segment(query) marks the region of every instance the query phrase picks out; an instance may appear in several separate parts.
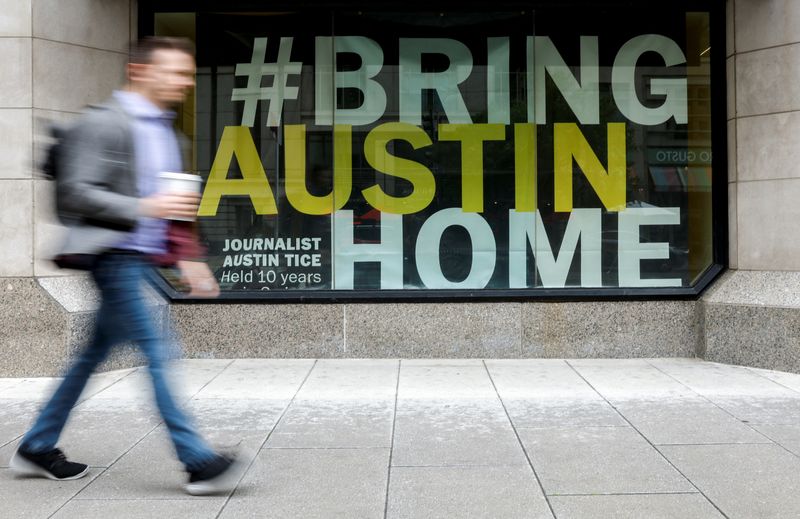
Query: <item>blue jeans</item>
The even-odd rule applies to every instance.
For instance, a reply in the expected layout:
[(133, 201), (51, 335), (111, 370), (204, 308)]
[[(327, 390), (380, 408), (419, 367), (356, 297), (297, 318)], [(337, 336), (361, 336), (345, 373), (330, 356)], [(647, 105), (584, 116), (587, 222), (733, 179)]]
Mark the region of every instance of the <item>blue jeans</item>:
[(146, 307), (142, 287), (149, 265), (141, 255), (108, 253), (100, 255), (91, 273), (101, 295), (101, 303), (97, 315), (93, 339), (71, 366), (62, 382), (40, 414), (31, 430), (25, 435), (20, 445), (21, 451), (40, 453), (54, 449), (71, 410), (77, 401), (92, 373), (114, 345), (129, 340), (138, 344), (147, 359), (157, 405), (168, 429), (179, 459), (190, 472), (196, 470), (213, 458), (214, 452), (197, 433), (187, 417), (177, 406), (168, 388), (166, 374), (169, 355), (168, 343), (155, 325)]

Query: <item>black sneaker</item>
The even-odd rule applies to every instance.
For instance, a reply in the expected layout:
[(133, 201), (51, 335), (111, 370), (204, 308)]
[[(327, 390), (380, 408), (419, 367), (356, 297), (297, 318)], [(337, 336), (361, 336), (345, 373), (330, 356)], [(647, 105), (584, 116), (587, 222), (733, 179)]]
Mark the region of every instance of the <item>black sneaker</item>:
[(68, 461), (61, 450), (56, 449), (40, 454), (29, 453), (18, 449), (10, 461), (10, 468), (19, 475), (34, 476), (39, 476), (61, 481), (66, 480), (74, 480), (84, 477), (88, 472), (88, 466), (85, 464), (77, 463)]
[(191, 495), (204, 495), (229, 492), (234, 489), (244, 471), (245, 465), (236, 456), (218, 455), (199, 470), (190, 472), (190, 478), (188, 483), (185, 488), (187, 493)]

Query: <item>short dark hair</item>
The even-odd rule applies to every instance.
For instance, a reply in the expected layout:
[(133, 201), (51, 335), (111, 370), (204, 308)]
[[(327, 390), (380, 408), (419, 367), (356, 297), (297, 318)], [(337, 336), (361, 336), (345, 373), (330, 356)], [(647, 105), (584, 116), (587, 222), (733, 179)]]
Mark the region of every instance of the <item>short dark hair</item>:
[(149, 36), (138, 41), (132, 46), (129, 61), (130, 63), (139, 64), (151, 64), (153, 53), (158, 50), (177, 50), (194, 57), (195, 53), (194, 45), (189, 39), (181, 37)]

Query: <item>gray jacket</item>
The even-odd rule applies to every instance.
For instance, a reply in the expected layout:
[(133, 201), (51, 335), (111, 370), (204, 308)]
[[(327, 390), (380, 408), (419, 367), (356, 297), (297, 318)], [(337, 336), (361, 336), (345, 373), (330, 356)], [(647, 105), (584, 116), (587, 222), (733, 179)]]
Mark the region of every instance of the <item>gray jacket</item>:
[(59, 218), (67, 227), (67, 236), (59, 251), (61, 255), (82, 254), (98, 254), (121, 242), (134, 227), (138, 219), (139, 196), (133, 159), (133, 139), (130, 118), (113, 98), (104, 104), (91, 109), (81, 116), (65, 137), (59, 168), (62, 173), (58, 180), (56, 198)]

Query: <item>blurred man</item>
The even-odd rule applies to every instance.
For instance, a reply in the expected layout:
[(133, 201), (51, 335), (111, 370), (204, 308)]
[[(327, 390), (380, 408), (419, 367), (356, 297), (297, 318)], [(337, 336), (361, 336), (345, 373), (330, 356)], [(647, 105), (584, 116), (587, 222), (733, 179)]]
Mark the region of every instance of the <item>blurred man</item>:
[(94, 369), (107, 355), (113, 345), (133, 340), (146, 356), (158, 407), (168, 428), (178, 456), (189, 474), (188, 493), (203, 494), (229, 490), (237, 482), (242, 466), (236, 459), (216, 453), (197, 433), (186, 416), (177, 406), (165, 380), (169, 346), (146, 309), (143, 287), (146, 271), (154, 263), (176, 263), (193, 296), (214, 297), (220, 292), (216, 281), (204, 261), (192, 222), (171, 220), (195, 218), (200, 197), (195, 193), (161, 193), (158, 187), (159, 173), (183, 171), (178, 137), (173, 129), (174, 113), (168, 110), (181, 102), (194, 83), (195, 65), (192, 45), (183, 39), (149, 38), (136, 45), (128, 65), (126, 89), (115, 92), (105, 104), (86, 113), (67, 135), (59, 165), (63, 174), (57, 185), (58, 212), (69, 230), (59, 258), (83, 258), (102, 297), (92, 340), (76, 360), (11, 459), (11, 467), (19, 473), (59, 480), (77, 479), (88, 474), (87, 465), (68, 461), (56, 444), (69, 415)]

